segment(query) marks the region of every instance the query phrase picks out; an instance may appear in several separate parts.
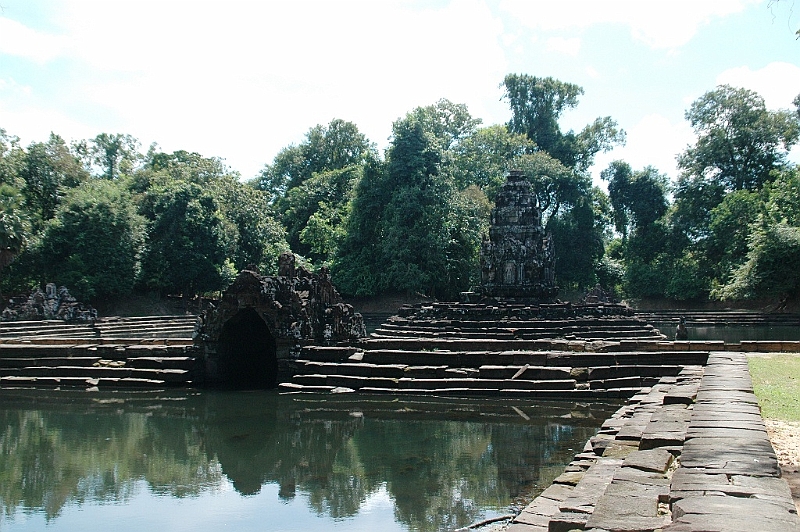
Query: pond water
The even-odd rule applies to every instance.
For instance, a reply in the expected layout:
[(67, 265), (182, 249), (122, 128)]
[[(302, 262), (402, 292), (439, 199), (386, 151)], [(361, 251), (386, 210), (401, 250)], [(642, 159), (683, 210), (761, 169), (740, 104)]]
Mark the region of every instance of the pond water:
[(292, 531), (325, 530), (371, 531), (450, 530), (490, 517), (506, 514), (548, 486), (618, 405), (607, 403), (542, 402), (514, 400), (416, 398), (354, 395), (280, 395), (274, 392), (141, 392), (113, 393), (0, 389), (0, 531), (135, 531), (159, 529), (173, 531)]
[[(727, 343), (738, 343), (742, 341), (764, 341), (768, 340), (777, 341), (800, 341), (800, 326), (782, 325), (767, 326), (763, 325), (743, 325), (715, 326), (695, 325), (688, 323), (689, 340), (706, 341), (723, 341)], [(674, 338), (677, 325), (677, 321), (673, 322), (653, 322), (653, 326), (657, 328), (670, 339)]]

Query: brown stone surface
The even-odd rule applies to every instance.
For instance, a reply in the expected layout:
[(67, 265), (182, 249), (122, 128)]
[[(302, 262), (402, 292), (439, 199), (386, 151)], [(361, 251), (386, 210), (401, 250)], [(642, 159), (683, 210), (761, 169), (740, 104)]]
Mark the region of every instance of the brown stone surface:
[(639, 469), (644, 471), (648, 471), (662, 473), (666, 472), (673, 460), (672, 454), (662, 449), (653, 449), (633, 452), (626, 457), (622, 466)]

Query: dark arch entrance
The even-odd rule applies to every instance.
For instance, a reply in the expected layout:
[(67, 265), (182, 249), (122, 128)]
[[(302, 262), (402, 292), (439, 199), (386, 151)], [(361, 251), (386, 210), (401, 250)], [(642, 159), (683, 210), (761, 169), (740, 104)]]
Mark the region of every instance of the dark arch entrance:
[(217, 350), (219, 383), (220, 387), (240, 389), (273, 388), (277, 385), (277, 376), (278, 366), (276, 354), (276, 341), (266, 324), (254, 309), (249, 308), (240, 311), (224, 324), (218, 342)]

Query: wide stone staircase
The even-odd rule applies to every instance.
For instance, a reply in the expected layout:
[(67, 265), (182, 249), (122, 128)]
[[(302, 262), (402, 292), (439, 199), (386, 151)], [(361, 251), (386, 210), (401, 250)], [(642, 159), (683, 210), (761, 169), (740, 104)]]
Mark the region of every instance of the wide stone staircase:
[(612, 317), (592, 319), (585, 318), (535, 321), (521, 320), (490, 320), (482, 321), (460, 320), (432, 320), (419, 322), (396, 316), (391, 318), (374, 332), (373, 338), (399, 338), (512, 339), (529, 340), (563, 338), (569, 340), (634, 339), (648, 339), (663, 338), (659, 331), (652, 326), (638, 319), (623, 317)]
[(737, 327), (760, 326), (787, 326), (800, 327), (800, 314), (781, 312), (765, 312), (741, 310), (724, 310), (720, 311), (698, 310), (641, 310), (636, 313), (637, 317), (651, 323), (665, 323), (676, 324), (680, 318), (685, 318), (688, 327)]
[(174, 315), (172, 316), (123, 317), (114, 317), (98, 319), (93, 324), (87, 323), (68, 323), (61, 321), (30, 321), (4, 322), (0, 323), (0, 341), (7, 339), (19, 340), (32, 339), (40, 340), (46, 338), (191, 338), (195, 322), (197, 317), (192, 315)]
[(110, 318), (98, 320), (93, 324), (68, 324), (61, 322), (7, 322), (0, 324), (0, 387), (60, 386), (131, 388), (143, 387), (152, 388), (192, 385), (196, 359), (196, 352), (191, 339), (195, 318), (191, 316), (157, 316), (144, 318)]
[(655, 384), (662, 376), (677, 376), (686, 365), (703, 365), (709, 355), (704, 344), (685, 345), (681, 350), (666, 342), (659, 331), (641, 320), (628, 316), (586, 316), (527, 319), (513, 317), (513, 311), (504, 319), (493, 319), (490, 308), (458, 306), (459, 316), (440, 317), (426, 316), (417, 308), (391, 317), (359, 346), (305, 346), (287, 372), (293, 378), (279, 386), (284, 391), (311, 392), (341, 392), (354, 391), (381, 393), (517, 396), (548, 398), (623, 398), (632, 396), (643, 387)]

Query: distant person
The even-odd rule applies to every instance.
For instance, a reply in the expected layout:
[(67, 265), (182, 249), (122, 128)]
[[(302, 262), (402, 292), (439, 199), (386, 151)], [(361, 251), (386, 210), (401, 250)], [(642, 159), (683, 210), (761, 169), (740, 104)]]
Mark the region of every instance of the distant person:
[(685, 317), (680, 317), (678, 326), (677, 327), (675, 335), (675, 341), (683, 341), (688, 340), (688, 330), (685, 321)]

